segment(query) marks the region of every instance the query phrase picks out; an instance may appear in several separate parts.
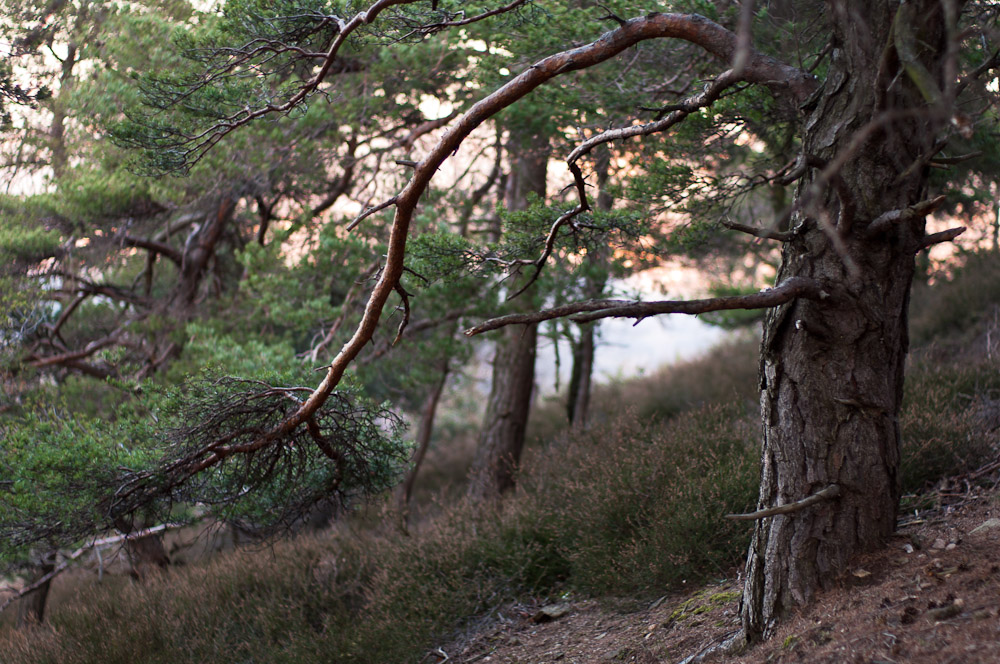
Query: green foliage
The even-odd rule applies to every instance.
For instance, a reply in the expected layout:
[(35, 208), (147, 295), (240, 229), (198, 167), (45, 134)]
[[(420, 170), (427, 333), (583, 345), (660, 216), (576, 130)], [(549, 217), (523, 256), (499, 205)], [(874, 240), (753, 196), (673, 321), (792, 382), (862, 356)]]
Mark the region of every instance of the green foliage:
[(5, 442), (0, 450), (0, 525), (0, 561), (17, 560), (26, 553), (28, 547), (39, 544), (54, 547), (72, 542), (96, 531), (109, 520), (109, 489), (114, 487), (120, 468), (144, 468), (155, 457), (152, 442), (136, 423), (114, 422), (71, 414), (63, 407), (32, 403), (20, 417), (0, 421), (0, 431)]
[(406, 537), (394, 531), (345, 531), (328, 539), (302, 539), (277, 545), (265, 552), (237, 552), (171, 575), (169, 583), (156, 581), (114, 593), (98, 587), (86, 591), (88, 608), (54, 607), (50, 619), (53, 631), (36, 633), (29, 651), (16, 634), (0, 637), (11, 662), (84, 662), (98, 656), (111, 664), (129, 661), (164, 662), (182, 660), (297, 662), (367, 662), (412, 661), (466, 620), (525, 593), (558, 594), (573, 590), (658, 593), (664, 588), (722, 573), (737, 561), (745, 543), (745, 527), (728, 525), (719, 518), (724, 512), (744, 510), (753, 502), (756, 452), (745, 438), (747, 422), (740, 409), (709, 409), (673, 426), (644, 429), (621, 419), (571, 444), (567, 438), (546, 452), (551, 457), (524, 478), (523, 491), (502, 512), (479, 512), (464, 504), (450, 508), (432, 524)]
[(8, 196), (0, 196), (0, 273), (9, 273), (15, 271), (17, 267), (33, 263), (56, 254), (61, 244), (61, 237), (58, 231), (46, 227), (37, 219), (31, 206), (26, 206), (15, 198)]

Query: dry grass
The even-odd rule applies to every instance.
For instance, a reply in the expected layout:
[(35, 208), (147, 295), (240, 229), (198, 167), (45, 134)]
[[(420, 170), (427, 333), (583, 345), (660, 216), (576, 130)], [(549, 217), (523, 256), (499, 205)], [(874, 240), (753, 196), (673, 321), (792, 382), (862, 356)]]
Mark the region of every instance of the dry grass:
[[(746, 340), (725, 345), (717, 354), (638, 380), (602, 387), (595, 397), (598, 424), (585, 433), (567, 433), (554, 412), (536, 422), (535, 435), (549, 427), (544, 439), (527, 451), (519, 491), (498, 511), (479, 511), (450, 498), (407, 537), (375, 518), (353, 519), (326, 535), (303, 537), (260, 550), (223, 553), (206, 563), (172, 570), (147, 584), (77, 584), (72, 597), (53, 606), (48, 624), (27, 632), (0, 631), (2, 664), (53, 663), (228, 662), (416, 662), (435, 643), (515, 598), (557, 596), (567, 592), (642, 597), (732, 573), (747, 546), (747, 528), (721, 519), (726, 512), (747, 510), (755, 501), (759, 437), (755, 401), (756, 341)], [(996, 433), (1000, 424), (1000, 368), (991, 357), (964, 358), (960, 365), (932, 353), (911, 362), (902, 416), (904, 489), (910, 493), (932, 484), (944, 475), (963, 472), (997, 455)], [(466, 441), (460, 451), (440, 453), (438, 477), (453, 484), (469, 448)], [(983, 320), (956, 313), (955, 320)]]

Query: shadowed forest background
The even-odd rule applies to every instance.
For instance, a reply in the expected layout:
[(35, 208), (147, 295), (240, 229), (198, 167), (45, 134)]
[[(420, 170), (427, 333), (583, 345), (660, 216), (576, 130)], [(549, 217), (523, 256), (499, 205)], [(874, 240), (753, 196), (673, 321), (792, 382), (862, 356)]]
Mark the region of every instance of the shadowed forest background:
[[(953, 487), (996, 496), (1000, 397), (1000, 199), (996, 120), (999, 9), (992, 2), (671, 2), (648, 7), (626, 2), (340, 2), (6, 2), (2, 22), (0, 186), (0, 660), (4, 662), (418, 662), (517, 611), (592, 598), (645, 605), (664, 596), (680, 602), (703, 584), (735, 583), (717, 597), (735, 607), (720, 643), (727, 654), (751, 650), (849, 574), (858, 556), (883, 549), (902, 519), (940, 512)], [(730, 333), (706, 354), (601, 383), (593, 367), (603, 348), (630, 343), (603, 318), (643, 320), (690, 313)], [(649, 282), (656, 271), (685, 275), (688, 286), (654, 301)], [(555, 348), (555, 368), (536, 366), (539, 347)], [(643, 651), (654, 661), (682, 660), (686, 653)], [(541, 374), (560, 376), (553, 392), (541, 389)]]

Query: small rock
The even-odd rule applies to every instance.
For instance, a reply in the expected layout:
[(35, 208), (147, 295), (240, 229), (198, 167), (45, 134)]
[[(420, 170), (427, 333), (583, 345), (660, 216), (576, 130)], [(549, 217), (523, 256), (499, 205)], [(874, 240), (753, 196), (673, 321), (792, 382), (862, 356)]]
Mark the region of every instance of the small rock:
[(531, 618), (532, 621), (538, 623), (548, 622), (562, 617), (566, 615), (570, 612), (571, 608), (570, 604), (554, 604), (540, 608)]
[(935, 539), (932, 545), (932, 548), (938, 550), (946, 548), (946, 543), (943, 539), (939, 538)]
[(991, 529), (1000, 528), (1000, 519), (995, 518), (991, 518), (981, 524), (977, 527), (973, 529), (970, 533), (974, 533), (981, 530), (986, 530)]
[(908, 554), (912, 554), (915, 550), (911, 543), (905, 543), (902, 548)]

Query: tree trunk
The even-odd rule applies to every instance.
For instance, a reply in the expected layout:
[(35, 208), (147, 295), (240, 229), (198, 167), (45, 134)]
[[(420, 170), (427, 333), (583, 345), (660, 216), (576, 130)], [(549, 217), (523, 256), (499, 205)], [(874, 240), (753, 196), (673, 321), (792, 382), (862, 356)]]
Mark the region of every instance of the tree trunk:
[(449, 374), (449, 368), (447, 358), (441, 365), (439, 378), (432, 386), (421, 409), (421, 417), (416, 437), (416, 447), (412, 459), (412, 466), (400, 488), (397, 498), (400, 522), (404, 530), (409, 526), (409, 507), (416, 478), (427, 452), (432, 435), (438, 404)]
[(535, 353), (537, 342), (537, 325), (520, 325), (504, 328), (495, 353), (492, 383), (483, 430), (480, 436), (469, 489), (470, 498), (478, 502), (493, 500), (514, 487), (517, 468), (524, 442), (534, 380)]
[[(834, 3), (830, 11), (836, 34), (828, 78), (806, 124), (803, 148), (813, 167), (797, 193), (800, 209), (792, 219), (793, 239), (785, 244), (777, 282), (799, 276), (819, 280), (831, 296), (824, 301), (797, 300), (771, 311), (765, 323), (760, 370), (763, 437), (760, 509), (795, 502), (834, 484), (841, 495), (791, 514), (759, 519), (748, 555), (742, 613), (744, 636), (751, 642), (768, 637), (776, 621), (794, 607), (808, 603), (817, 590), (831, 585), (855, 555), (882, 546), (894, 529), (899, 496), (899, 416), (907, 345), (907, 309), (915, 256), (924, 241), (924, 219), (903, 220), (878, 233), (868, 225), (884, 213), (908, 208), (926, 196), (926, 167), (911, 168), (930, 149), (941, 123), (925, 102), (888, 48), (896, 3)], [(943, 49), (940, 8), (936, 0), (920, 0), (914, 15), (926, 24), (917, 31), (924, 49)], [(838, 177), (821, 181), (823, 167), (850, 150)], [(884, 122), (861, 145), (851, 144), (873, 119)], [(803, 201), (818, 184), (824, 193)]]
[(595, 323), (583, 323), (579, 325), (580, 337), (573, 345), (573, 363), (568, 393), (567, 410), (568, 419), (571, 426), (575, 428), (584, 428), (588, 418), (592, 384), (592, 376), (595, 351)]
[[(575, 428), (586, 427), (591, 399), (592, 377), (596, 347), (595, 338), (597, 326), (593, 323), (583, 323), (579, 325), (580, 337), (573, 347), (573, 363), (567, 405), (567, 415), (571, 426)], [(601, 297), (607, 281), (607, 246), (599, 246), (587, 254), (587, 259), (593, 262), (594, 270), (585, 276), (583, 299), (595, 299)], [(613, 206), (613, 199), (607, 187), (610, 173), (610, 150), (605, 146), (601, 146), (596, 152), (597, 156), (595, 167), (598, 191), (596, 209), (603, 212), (609, 212)]]
[[(17, 602), (18, 608), (16, 623), (16, 628), (20, 629), (33, 625), (41, 624), (43, 620), (49, 592), (51, 581), (46, 581), (33, 591), (25, 595)], [(37, 568), (38, 573), (35, 582), (54, 571), (56, 563), (56, 552), (52, 551), (45, 555)]]
[[(162, 536), (159, 532), (139, 537), (125, 539), (124, 547), (132, 567), (132, 575), (139, 580), (144, 580), (151, 574), (169, 566), (170, 561), (163, 544)], [(114, 525), (121, 532), (126, 535), (136, 531), (140, 531), (147, 527), (141, 521), (137, 524), (129, 519), (117, 518)]]
[(132, 567), (132, 575), (139, 580), (144, 580), (168, 566), (170, 561), (163, 544), (162, 536), (158, 533), (126, 541), (125, 547)]
[[(534, 381), (534, 368), (537, 339), (537, 325), (510, 326), (502, 332), (494, 355), (491, 389), (484, 423), (471, 472), (469, 495), (476, 502), (495, 499), (515, 485), (515, 475), (523, 446)], [(513, 211), (528, 208), (530, 192), (544, 199), (550, 150), (547, 139), (540, 137), (524, 137), (512, 132), (507, 151), (512, 157), (511, 171), (506, 180), (504, 198), (507, 209)], [(533, 289), (519, 295), (517, 304), (528, 311), (533, 307)]]
[(183, 251), (183, 259), (178, 282), (174, 288), (169, 305), (170, 314), (180, 321), (190, 318), (211, 258), (215, 255), (217, 247), (226, 226), (232, 218), (236, 208), (237, 199), (231, 195), (225, 195), (220, 201), (214, 213), (210, 214), (203, 224), (194, 228), (189, 236)]

